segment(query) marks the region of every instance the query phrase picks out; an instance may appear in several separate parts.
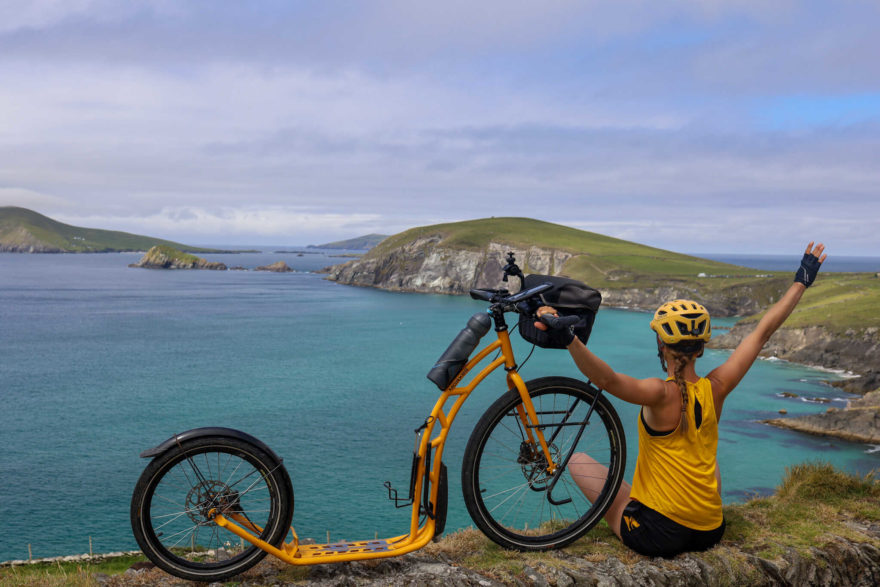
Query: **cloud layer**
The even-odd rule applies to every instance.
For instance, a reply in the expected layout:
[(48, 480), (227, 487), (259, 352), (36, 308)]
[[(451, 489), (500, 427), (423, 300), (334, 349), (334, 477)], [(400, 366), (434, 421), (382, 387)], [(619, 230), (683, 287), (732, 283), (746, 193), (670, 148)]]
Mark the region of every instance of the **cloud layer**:
[(787, 252), (816, 237), (843, 254), (876, 254), (880, 147), (880, 7), (871, 1), (780, 2), (689, 0), (670, 2), (386, 2), (365, 3), (319, 2), (205, 3), (84, 1), (32, 2), (25, 9), (0, 4), (0, 203), (29, 207), (67, 222), (201, 242), (229, 238), (236, 242), (304, 244), (451, 220), (502, 215), (531, 216), (680, 251)]

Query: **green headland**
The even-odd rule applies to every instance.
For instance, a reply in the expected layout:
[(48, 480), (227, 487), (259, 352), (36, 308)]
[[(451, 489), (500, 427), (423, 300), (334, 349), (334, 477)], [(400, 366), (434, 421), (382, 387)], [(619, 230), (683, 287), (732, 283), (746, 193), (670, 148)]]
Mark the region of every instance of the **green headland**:
[(225, 251), (200, 247), (196, 247), (156, 238), (123, 232), (72, 226), (54, 220), (31, 210), (18, 207), (0, 207), (0, 252), (53, 253), (93, 253), (145, 251), (156, 245), (165, 245), (176, 249), (193, 253), (217, 253)]

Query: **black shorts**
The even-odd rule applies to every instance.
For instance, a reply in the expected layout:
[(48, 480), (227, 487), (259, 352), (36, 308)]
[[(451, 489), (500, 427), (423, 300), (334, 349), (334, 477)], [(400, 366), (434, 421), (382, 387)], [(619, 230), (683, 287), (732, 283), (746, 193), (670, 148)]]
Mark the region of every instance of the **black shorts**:
[(671, 557), (683, 552), (706, 550), (717, 544), (723, 536), (725, 525), (723, 520), (718, 528), (706, 531), (696, 530), (684, 526), (637, 501), (633, 500), (625, 507), (621, 523), (621, 539), (626, 546), (639, 553), (648, 556)]

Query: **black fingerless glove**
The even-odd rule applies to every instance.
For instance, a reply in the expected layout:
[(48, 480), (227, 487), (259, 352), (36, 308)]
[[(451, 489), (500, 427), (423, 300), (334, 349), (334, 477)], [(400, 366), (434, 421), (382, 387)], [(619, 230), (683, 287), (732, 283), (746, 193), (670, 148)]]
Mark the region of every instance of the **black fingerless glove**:
[(803, 283), (808, 288), (814, 281), (819, 271), (821, 264), (818, 258), (814, 255), (809, 253), (805, 253), (801, 261), (800, 266), (796, 272), (794, 279), (795, 282)]
[(571, 344), (576, 337), (574, 330), (574, 326), (567, 326), (560, 329), (560, 336), (566, 341), (565, 344), (566, 347)]

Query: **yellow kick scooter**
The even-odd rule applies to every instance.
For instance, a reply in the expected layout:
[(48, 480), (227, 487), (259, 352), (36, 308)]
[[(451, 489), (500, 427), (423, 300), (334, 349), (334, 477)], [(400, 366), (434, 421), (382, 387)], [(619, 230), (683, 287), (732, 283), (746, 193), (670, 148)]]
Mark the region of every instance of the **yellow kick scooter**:
[[(416, 430), (409, 485), (405, 498), (386, 481), (387, 494), (397, 507), (410, 507), (409, 528), (405, 534), (388, 538), (320, 544), (301, 544), (291, 524), (294, 503), (292, 483), (280, 457), (265, 444), (244, 431), (209, 426), (180, 433), (140, 455), (152, 459), (136, 484), (130, 508), (133, 533), (144, 554), (161, 569), (184, 579), (207, 582), (220, 581), (247, 570), (269, 553), (294, 566), (398, 556), (421, 548), (444, 531), (448, 497), (446, 467), (441, 460), (450, 427), (468, 397), (490, 373), (501, 367), (506, 371), (507, 389), (478, 420), (464, 452), (461, 481), (463, 498), (473, 521), (488, 537), (507, 549), (534, 550), (562, 547), (582, 536), (601, 519), (619, 488), (625, 465), (625, 438), (619, 419), (609, 400), (591, 383), (565, 377), (545, 377), (525, 382), (519, 374), (504, 314), (518, 312), (520, 335), (544, 348), (562, 348), (553, 333), (534, 329), (534, 312), (541, 304), (553, 305), (561, 314), (551, 326), (569, 329), (586, 342), (600, 301), (598, 291), (566, 278), (537, 275), (524, 276), (509, 252), (503, 280), (512, 275), (520, 278), (520, 291), (474, 289), (470, 296), (489, 303), (488, 311), (475, 314), (427, 375), (442, 392), (429, 415)], [(597, 461), (596, 475), (604, 478), (604, 488), (593, 502), (576, 486), (566, 466), (576, 452), (586, 452)], [(473, 355), (483, 336), (494, 326), (496, 338)]]

